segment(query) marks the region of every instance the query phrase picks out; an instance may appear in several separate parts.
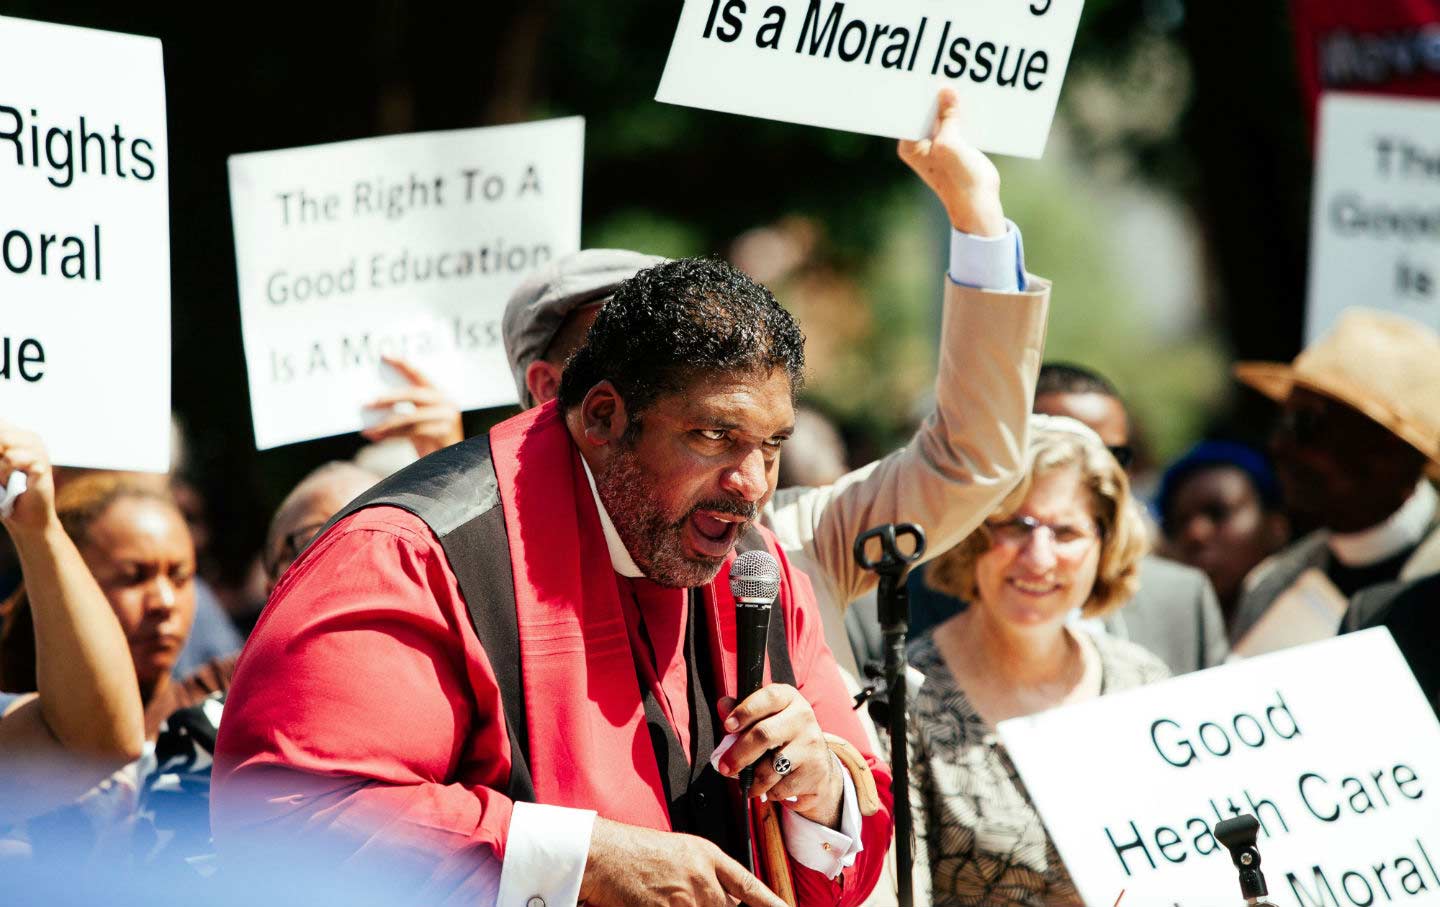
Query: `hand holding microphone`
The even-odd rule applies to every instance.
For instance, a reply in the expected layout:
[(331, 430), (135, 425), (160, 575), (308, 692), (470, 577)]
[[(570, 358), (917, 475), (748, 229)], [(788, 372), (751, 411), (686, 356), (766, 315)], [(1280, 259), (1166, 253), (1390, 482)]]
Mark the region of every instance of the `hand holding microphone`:
[(780, 589), (780, 572), (775, 559), (763, 550), (741, 553), (730, 570), (731, 589), (737, 605), (736, 621), (739, 703), (727, 697), (719, 703), (725, 729), (735, 740), (718, 760), (719, 772), (738, 779), (749, 796), (796, 800), (788, 807), (810, 820), (831, 827), (838, 825), (844, 786), (843, 777), (808, 701), (792, 686), (774, 683), (762, 688), (770, 612)]

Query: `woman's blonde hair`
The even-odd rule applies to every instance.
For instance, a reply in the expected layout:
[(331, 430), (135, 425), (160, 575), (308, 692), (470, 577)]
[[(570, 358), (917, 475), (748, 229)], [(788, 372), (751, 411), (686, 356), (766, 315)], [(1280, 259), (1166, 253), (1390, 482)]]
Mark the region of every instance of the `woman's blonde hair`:
[[(1095, 582), (1081, 610), (1085, 617), (1100, 617), (1117, 609), (1132, 597), (1138, 583), (1139, 562), (1150, 547), (1143, 520), (1132, 503), (1128, 480), (1121, 466), (1092, 430), (1073, 419), (1032, 415), (1026, 471), (1017, 485), (986, 519), (1000, 522), (1014, 515), (1029, 494), (1036, 477), (1066, 468), (1078, 469), (1082, 485), (1089, 490), (1101, 548)], [(938, 557), (927, 571), (926, 581), (933, 589), (971, 602), (978, 596), (975, 569), (977, 559), (993, 545), (992, 535), (985, 522), (955, 547)]]

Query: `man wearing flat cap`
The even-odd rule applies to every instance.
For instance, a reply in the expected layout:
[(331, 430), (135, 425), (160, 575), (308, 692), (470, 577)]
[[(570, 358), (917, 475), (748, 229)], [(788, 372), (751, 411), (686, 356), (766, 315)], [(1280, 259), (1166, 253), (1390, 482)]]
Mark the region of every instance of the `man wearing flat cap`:
[(1381, 584), (1428, 575), (1440, 570), (1440, 515), (1436, 492), (1425, 476), (1427, 467), (1440, 461), (1440, 337), (1428, 327), (1395, 314), (1356, 308), (1346, 311), (1330, 333), (1303, 351), (1292, 363), (1241, 363), (1235, 368), (1238, 379), (1283, 405), (1281, 419), (1272, 439), (1272, 453), (1289, 508), (1299, 519), (1320, 527), (1256, 568), (1240, 597), (1232, 630), (1237, 653), (1252, 655), (1334, 634), (1351, 598)]
[[(859, 673), (844, 625), (844, 607), (874, 587), (875, 576), (857, 567), (851, 549), (858, 533), (886, 522), (915, 522), (927, 531), (927, 558), (944, 552), (969, 534), (1014, 485), (1022, 471), (1029, 413), (1042, 357), (1050, 290), (1049, 282), (1025, 272), (1018, 227), (1004, 218), (995, 168), (983, 154), (960, 138), (955, 100), (942, 98), (935, 140), (902, 143), (900, 154), (938, 196), (952, 225), (950, 264), (945, 287), (934, 410), (907, 446), (822, 488), (782, 488), (762, 511), (759, 520), (776, 535), (790, 562), (812, 577), (827, 639), (839, 665), (853, 676)], [(660, 260), (637, 253), (613, 250), (586, 250), (536, 274), (512, 296), (504, 316), (502, 334), (522, 405), (541, 405), (554, 396), (566, 359), (585, 342), (585, 332), (599, 307), (625, 279)]]

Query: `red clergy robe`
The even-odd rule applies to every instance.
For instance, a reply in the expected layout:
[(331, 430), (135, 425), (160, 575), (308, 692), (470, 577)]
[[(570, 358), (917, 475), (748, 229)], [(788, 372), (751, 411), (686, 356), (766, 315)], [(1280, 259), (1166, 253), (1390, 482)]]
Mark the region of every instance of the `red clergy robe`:
[[(344, 518), (310, 546), (282, 580), (242, 654), (224, 714), (214, 769), (211, 822), (222, 855), (255, 847), (304, 848), (307, 857), (345, 871), (383, 854), (392, 872), (413, 877), (428, 898), (461, 900), (498, 873), (513, 805), (504, 793), (512, 764), (499, 689), (441, 545), (421, 519), (395, 507), (372, 507)], [(647, 729), (625, 612), (581, 459), (553, 403), (500, 424), (490, 437), (510, 544), (534, 785), (539, 803), (590, 809), (613, 821), (669, 830), (663, 783)], [(891, 835), (889, 772), (870, 751), (824, 637), (809, 581), (777, 552), (783, 573), (780, 600), (797, 684), (824, 729), (852, 741), (866, 756), (877, 776), (884, 808), (863, 822), (863, 853), (833, 881), (792, 861), (798, 896), (805, 907), (859, 904), (877, 880)], [(718, 643), (712, 667), (727, 695), (735, 692), (734, 603), (727, 587), (728, 566), (704, 589), (707, 629)]]

